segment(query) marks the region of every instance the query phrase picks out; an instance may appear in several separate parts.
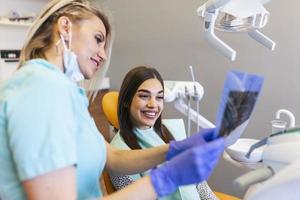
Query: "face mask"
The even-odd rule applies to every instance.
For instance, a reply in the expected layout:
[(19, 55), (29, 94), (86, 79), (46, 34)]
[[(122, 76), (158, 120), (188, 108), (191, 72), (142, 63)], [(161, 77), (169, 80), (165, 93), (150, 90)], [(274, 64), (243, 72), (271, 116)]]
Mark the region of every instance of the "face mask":
[(72, 52), (70, 47), (71, 47), (72, 34), (70, 30), (69, 36), (69, 40), (68, 47), (67, 46), (64, 39), (62, 35), (60, 35), (62, 43), (64, 48), (63, 57), (63, 61), (65, 70), (65, 74), (71, 81), (78, 82), (84, 79), (84, 77), (80, 70), (80, 69), (79, 65), (77, 61), (77, 57), (74, 52)]

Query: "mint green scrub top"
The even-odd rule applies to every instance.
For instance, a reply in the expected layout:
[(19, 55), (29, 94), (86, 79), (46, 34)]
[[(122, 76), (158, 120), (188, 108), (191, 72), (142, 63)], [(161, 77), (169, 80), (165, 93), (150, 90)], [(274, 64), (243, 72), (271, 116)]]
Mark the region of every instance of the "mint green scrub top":
[[(134, 132), (137, 136), (139, 145), (144, 149), (153, 147), (165, 144), (165, 143), (158, 135), (153, 128), (142, 130), (135, 127)], [(173, 193), (171, 195), (159, 198), (159, 200), (200, 200), (200, 197), (196, 187), (196, 185), (192, 184), (194, 185), (182, 186)], [(182, 119), (163, 119), (162, 122), (164, 125), (170, 132), (176, 140), (181, 140), (186, 138), (184, 123)], [(130, 149), (118, 132), (114, 137), (111, 143), (115, 148), (126, 150)], [(139, 179), (144, 176), (148, 175), (149, 171), (139, 174), (129, 175), (130, 179), (135, 181)]]
[(26, 198), (21, 182), (27, 180), (34, 178), (52, 171), (70, 166), (75, 166), (77, 179), (77, 196), (79, 200), (98, 198), (102, 195), (99, 184), (99, 179), (106, 161), (106, 149), (104, 141), (88, 111), (88, 100), (84, 90), (71, 81), (55, 66), (42, 59), (34, 59), (25, 63), (23, 67), (18, 70), (12, 78), (0, 87), (0, 200), (25, 200)]

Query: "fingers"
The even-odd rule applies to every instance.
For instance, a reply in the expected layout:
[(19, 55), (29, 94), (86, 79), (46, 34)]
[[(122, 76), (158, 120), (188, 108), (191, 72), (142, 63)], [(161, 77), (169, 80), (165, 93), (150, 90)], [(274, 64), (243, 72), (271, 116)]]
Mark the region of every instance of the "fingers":
[(211, 174), (217, 164), (219, 160), (219, 156), (215, 156), (209, 157), (211, 156), (205, 156), (207, 157), (202, 157), (202, 159), (198, 159), (200, 158), (194, 160), (195, 163), (194, 163), (193, 167), (188, 170), (192, 170), (193, 169), (195, 173), (194, 175), (196, 180), (197, 179), (200, 181), (207, 180), (208, 178)]
[(216, 139), (215, 134), (215, 128), (206, 128), (208, 129), (203, 129), (199, 132), (196, 134), (194, 135), (198, 135), (202, 138), (207, 142), (209, 142), (215, 139)]
[(215, 140), (214, 140), (211, 142), (205, 143), (207, 144), (203, 145), (204, 146), (199, 148), (203, 149), (200, 151), (207, 152), (209, 154), (217, 154), (223, 152), (225, 147), (224, 138), (219, 138)]
[(221, 154), (223, 153), (224, 147), (224, 140), (225, 139), (221, 138), (209, 143), (208, 143), (204, 146), (196, 148), (194, 148), (195, 154), (194, 156), (196, 157), (195, 160), (197, 162), (194, 167), (198, 167), (198, 170), (202, 171), (206, 171), (205, 175), (206, 174), (210, 174), (210, 171), (212, 171), (218, 162)]
[(212, 129), (208, 129), (203, 135), (203, 139), (204, 138), (206, 142), (210, 142), (217, 138), (215, 133), (216, 129), (217, 128), (210, 128)]

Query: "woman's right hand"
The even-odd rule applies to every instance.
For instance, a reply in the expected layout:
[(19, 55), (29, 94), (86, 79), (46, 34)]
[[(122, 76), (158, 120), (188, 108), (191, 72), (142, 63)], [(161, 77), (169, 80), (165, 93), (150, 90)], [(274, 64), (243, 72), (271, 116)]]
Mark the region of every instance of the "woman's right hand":
[(183, 140), (179, 141), (172, 141), (171, 140), (169, 149), (166, 155), (166, 160), (170, 160), (171, 159), (178, 154), (179, 154), (188, 149), (205, 144), (208, 142), (210, 142), (215, 139), (215, 128), (210, 128), (212, 129), (202, 129), (200, 132), (196, 133), (189, 137)]
[(191, 148), (176, 156), (171, 160), (164, 165), (158, 168), (154, 169), (150, 172), (150, 176), (152, 184), (158, 196), (161, 197), (170, 194), (176, 190), (178, 186), (192, 184), (201, 182), (207, 179), (218, 162), (220, 156), (223, 152), (224, 148), (224, 138), (220, 138), (210, 142)]

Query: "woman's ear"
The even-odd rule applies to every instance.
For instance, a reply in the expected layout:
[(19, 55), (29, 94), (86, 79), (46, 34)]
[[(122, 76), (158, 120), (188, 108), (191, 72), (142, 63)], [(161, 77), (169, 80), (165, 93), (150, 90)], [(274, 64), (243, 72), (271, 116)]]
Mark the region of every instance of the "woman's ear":
[(57, 29), (59, 34), (63, 36), (63, 37), (67, 42), (69, 39), (69, 34), (71, 30), (72, 24), (69, 18), (65, 16), (61, 16), (61, 18), (60, 16), (57, 22)]

